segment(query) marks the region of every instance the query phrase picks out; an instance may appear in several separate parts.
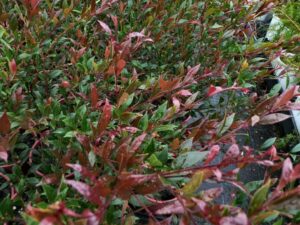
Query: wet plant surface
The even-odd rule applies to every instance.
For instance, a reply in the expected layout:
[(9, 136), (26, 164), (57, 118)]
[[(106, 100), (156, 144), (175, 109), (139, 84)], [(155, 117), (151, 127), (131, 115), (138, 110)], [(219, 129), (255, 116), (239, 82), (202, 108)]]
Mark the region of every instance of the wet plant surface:
[[(298, 184), (300, 166), (297, 162), (297, 153), (300, 149), (296, 144), (290, 153), (275, 148), (293, 139), (284, 136), (287, 126), (282, 129), (273, 125), (291, 120), (289, 110), (300, 110), (300, 104), (292, 100), (299, 95), (299, 86), (293, 83), (283, 92), (276, 82), (270, 62), (284, 54), (284, 49), (297, 53), (300, 37), (292, 32), (270, 42), (264, 37), (271, 15), (284, 8), (278, 1), (260, 1), (256, 3), (245, 1), (209, 1), (95, 0), (41, 1), (35, 0), (13, 1), (0, 1), (0, 206), (0, 224), (47, 224), (51, 225), (74, 224), (83, 225), (148, 224), (183, 225), (205, 223), (217, 225), (238, 224), (242, 225), (272, 223), (280, 225), (285, 217), (294, 223), (300, 222), (297, 201), (300, 191)], [(268, 85), (263, 82), (269, 79), (275, 82)], [(266, 16), (264, 20), (258, 20), (262, 16)]]

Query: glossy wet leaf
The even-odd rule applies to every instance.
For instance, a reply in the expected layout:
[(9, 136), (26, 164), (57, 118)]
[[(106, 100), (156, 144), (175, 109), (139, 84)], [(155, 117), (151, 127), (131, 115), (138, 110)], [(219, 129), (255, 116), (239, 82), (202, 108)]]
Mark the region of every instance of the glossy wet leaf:
[(275, 137), (267, 139), (261, 146), (261, 149), (265, 149), (273, 145), (275, 142), (277, 138)]
[(199, 189), (201, 184), (202, 184), (204, 177), (204, 172), (202, 171), (197, 171), (191, 178), (191, 180), (182, 188), (183, 194), (187, 196), (191, 196)]
[(255, 192), (250, 202), (249, 209), (249, 214), (251, 215), (262, 206), (265, 202), (267, 198), (268, 193), (271, 185), (271, 181), (269, 180)]
[(223, 121), (221, 121), (221, 122), (218, 126), (217, 131), (218, 135), (222, 135), (223, 134), (230, 128), (233, 123), (235, 115), (236, 114), (232, 114), (223, 119)]

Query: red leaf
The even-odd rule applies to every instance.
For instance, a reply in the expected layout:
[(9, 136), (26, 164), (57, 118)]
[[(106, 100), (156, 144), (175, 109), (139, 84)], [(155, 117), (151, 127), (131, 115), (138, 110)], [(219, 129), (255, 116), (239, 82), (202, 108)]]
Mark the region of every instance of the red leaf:
[(139, 129), (135, 127), (129, 126), (121, 128), (121, 131), (125, 131), (133, 134), (139, 131)]
[(163, 91), (172, 90), (178, 87), (178, 85), (179, 79), (175, 79), (170, 81), (166, 81), (162, 79), (164, 78), (160, 77), (159, 82), (160, 89)]
[(200, 66), (200, 64), (197, 65), (188, 70), (186, 77), (187, 75), (187, 77), (191, 77), (195, 75), (199, 70)]
[(0, 158), (7, 162), (8, 157), (8, 153), (5, 151), (0, 151)]
[(108, 59), (110, 55), (110, 47), (108, 46), (106, 46), (105, 52), (104, 57), (105, 55), (105, 59)]
[(177, 92), (176, 95), (180, 95), (186, 97), (190, 96), (193, 94), (188, 90), (181, 90)]
[(294, 169), (291, 175), (291, 180), (293, 181), (300, 178), (300, 164), (297, 164)]
[(207, 156), (204, 164), (206, 165), (210, 163), (210, 162), (214, 160), (215, 157), (219, 154), (220, 150), (220, 146), (218, 145), (213, 145), (210, 150), (210, 151)]
[(207, 190), (202, 191), (201, 195), (203, 200), (207, 202), (211, 201), (216, 198), (220, 196), (220, 194), (223, 192), (223, 188), (222, 187), (219, 187), (215, 188), (211, 188)]
[(91, 87), (91, 91), (90, 95), (91, 103), (92, 108), (96, 108), (98, 100), (98, 95), (96, 86), (92, 84)]
[(84, 47), (80, 49), (76, 52), (76, 57), (77, 61), (85, 52), (86, 50), (86, 47)]
[(299, 86), (294, 86), (290, 88), (280, 95), (277, 100), (273, 107), (273, 109), (277, 109), (277, 108), (282, 106), (288, 103), (295, 95), (298, 92)]
[(115, 16), (111, 15), (111, 18), (113, 22), (116, 29), (117, 31), (118, 27), (118, 20), (117, 16)]
[(240, 154), (240, 152), (239, 148), (237, 144), (234, 144), (230, 146), (226, 153), (224, 157), (224, 161), (226, 159), (233, 159), (237, 158)]
[(70, 164), (68, 163), (65, 165), (80, 173), (83, 177), (88, 178), (93, 181), (94, 180), (95, 180), (97, 175), (96, 172), (91, 171), (86, 168), (87, 167), (82, 166), (79, 164)]
[(9, 63), (9, 68), (12, 75), (15, 76), (17, 72), (17, 65), (15, 59), (12, 59)]
[(5, 134), (9, 133), (10, 129), (10, 122), (6, 112), (5, 111), (0, 119), (0, 133)]
[(30, 15), (33, 16), (37, 14), (38, 14), (39, 10), (39, 7), (38, 7), (41, 1), (42, 0), (30, 0), (31, 9), (30, 10)]
[(111, 117), (112, 106), (109, 103), (107, 99), (105, 101), (105, 106), (104, 104), (102, 115), (99, 120), (98, 124), (98, 128), (97, 132), (99, 136), (107, 127), (110, 121)]
[(280, 113), (272, 113), (274, 114), (270, 114), (265, 116), (261, 118), (260, 119), (259, 124), (264, 125), (271, 125), (277, 123), (278, 123), (285, 120), (290, 118), (291, 116), (286, 114)]
[(183, 214), (185, 211), (184, 207), (181, 202), (180, 202), (177, 200), (174, 201), (167, 204), (164, 204), (157, 209), (153, 210), (155, 215), (161, 215), (178, 214)]
[(54, 225), (58, 223), (59, 223), (59, 222), (56, 217), (52, 216), (49, 216), (45, 218), (38, 224), (43, 225)]
[(208, 94), (207, 94), (209, 97), (221, 92), (222, 90), (223, 92), (223, 88), (221, 87), (216, 86), (212, 85), (209, 87)]
[(99, 20), (98, 21), (98, 22), (104, 31), (106, 32), (111, 36), (112, 35), (112, 31), (111, 30), (107, 24)]
[(131, 146), (131, 150), (134, 152), (137, 151), (140, 146), (145, 138), (147, 134), (145, 133), (143, 133), (143, 134), (137, 137), (133, 142)]
[(91, 13), (94, 14), (96, 10), (96, 0), (91, 0)]
[(279, 190), (281, 190), (283, 188), (290, 182), (291, 176), (293, 172), (293, 166), (290, 158), (289, 158), (285, 159), (285, 160), (283, 164), (281, 177), (278, 185), (276, 189)]
[(126, 65), (126, 61), (122, 59), (119, 59), (116, 66), (116, 75), (117, 75), (121, 74), (122, 70), (124, 69)]
[(75, 189), (82, 195), (88, 199), (89, 199), (91, 195), (92, 195), (90, 186), (82, 182), (73, 180), (66, 180), (65, 182), (71, 186)]
[(248, 219), (245, 213), (240, 213), (235, 216), (233, 217), (223, 217), (220, 221), (220, 225), (248, 225), (249, 223)]
[(32, 9), (34, 9), (39, 5), (40, 1), (41, 0), (30, 0), (30, 2)]
[(176, 112), (178, 112), (180, 108), (180, 102), (176, 97), (172, 97), (172, 102), (176, 110)]
[(98, 151), (98, 155), (99, 155), (104, 159), (105, 163), (109, 158), (111, 154), (113, 147), (113, 145), (111, 141), (109, 140), (107, 140), (101, 147), (99, 153)]
[(138, 32), (131, 32), (128, 36), (130, 38), (139, 37), (142, 38), (140, 37), (144, 37), (146, 36), (142, 33)]

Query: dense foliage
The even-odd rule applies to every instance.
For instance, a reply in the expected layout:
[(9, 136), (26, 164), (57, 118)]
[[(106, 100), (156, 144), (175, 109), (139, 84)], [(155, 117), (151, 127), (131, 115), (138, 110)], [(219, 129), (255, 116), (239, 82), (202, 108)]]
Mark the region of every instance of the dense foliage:
[[(19, 224), (195, 224), (204, 220), (212, 224), (260, 224), (267, 222), (279, 225), (288, 221), (299, 222), (299, 201), (300, 189), (297, 185), (297, 180), (300, 176), (300, 165), (293, 165), (288, 153), (278, 155), (273, 142), (266, 142), (261, 150), (239, 145), (236, 139), (237, 134), (256, 124), (274, 124), (290, 117), (282, 111), (300, 108), (299, 103), (293, 103), (292, 99), (300, 94), (296, 85), (281, 94), (279, 89), (269, 94), (259, 90), (259, 84), (273, 73), (269, 63), (281, 54), (283, 49), (296, 50), (300, 37), (295, 33), (288, 38), (270, 42), (258, 36), (255, 22), (257, 18), (281, 7), (274, 1), (268, 0), (251, 3), (247, 1), (211, 0), (207, 1), (193, 0), (82, 0), (2, 0), (0, 4), (0, 163), (0, 224)], [(251, 164), (264, 165), (265, 174), (261, 181), (253, 181), (247, 184), (240, 181), (240, 170)], [(217, 200), (223, 195), (222, 183), (231, 184), (232, 195), (226, 203)]]

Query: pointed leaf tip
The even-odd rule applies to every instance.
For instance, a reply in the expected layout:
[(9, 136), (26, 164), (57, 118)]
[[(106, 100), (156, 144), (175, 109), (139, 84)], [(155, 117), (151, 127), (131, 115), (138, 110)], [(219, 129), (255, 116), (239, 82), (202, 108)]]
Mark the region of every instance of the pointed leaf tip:
[(8, 117), (6, 112), (5, 111), (0, 119), (0, 133), (7, 134), (10, 130), (10, 125), (11, 125)]

